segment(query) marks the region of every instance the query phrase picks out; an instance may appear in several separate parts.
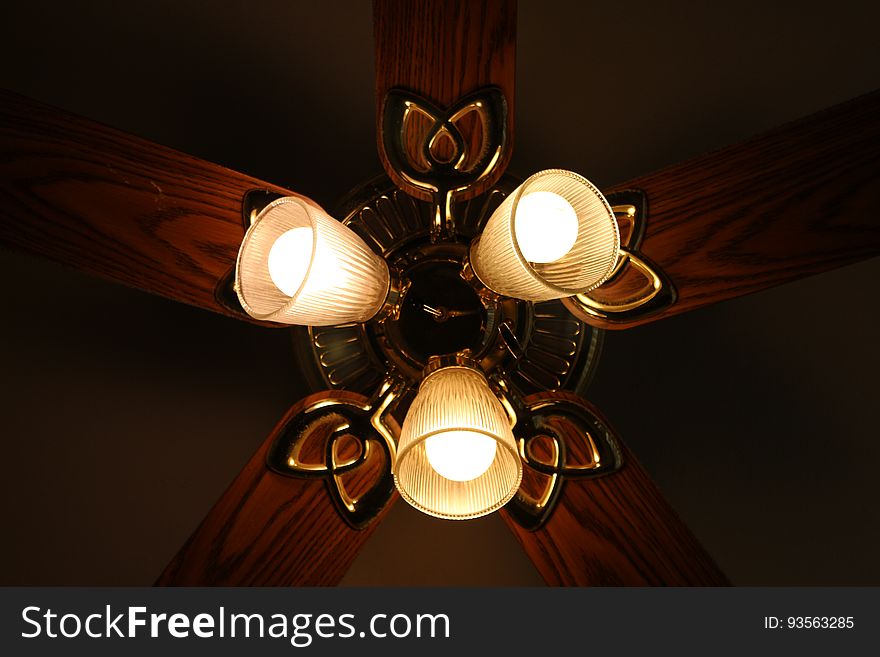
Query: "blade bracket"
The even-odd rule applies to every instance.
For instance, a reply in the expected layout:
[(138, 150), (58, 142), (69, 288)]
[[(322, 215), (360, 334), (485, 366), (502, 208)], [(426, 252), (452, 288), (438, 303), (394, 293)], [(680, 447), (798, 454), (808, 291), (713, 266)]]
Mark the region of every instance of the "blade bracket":
[[(620, 256), (612, 274), (605, 283), (590, 292), (566, 298), (562, 302), (572, 315), (585, 322), (598, 321), (611, 324), (624, 324), (661, 312), (674, 304), (677, 298), (676, 290), (670, 278), (640, 250), (648, 222), (648, 198), (642, 190), (632, 189), (608, 194), (607, 198), (618, 221), (621, 233), (621, 243)], [(634, 289), (635, 281), (642, 281)]]
[(500, 88), (487, 86), (465, 96), (449, 107), (441, 108), (416, 94), (402, 88), (392, 88), (387, 93), (381, 107), (379, 147), (381, 158), (389, 175), (400, 188), (418, 198), (433, 200), (434, 208), (431, 235), (433, 241), (454, 239), (456, 231), (452, 205), (454, 199), (464, 200), (479, 193), (483, 185), (496, 181), (500, 173), (500, 164), (508, 159), (511, 144), (506, 131), (508, 104)]
[[(376, 519), (391, 500), (395, 490), (392, 473), (399, 427), (389, 418), (400, 398), (407, 391), (403, 380), (390, 375), (381, 385), (371, 399), (361, 404), (331, 394), (307, 406), (289, 419), (279, 432), (267, 454), (267, 466), (274, 472), (288, 477), (325, 479), (328, 492), (342, 518), (354, 529), (364, 529)], [(361, 477), (358, 470), (366, 471)]]
[(610, 427), (594, 412), (586, 401), (573, 395), (561, 397), (546, 397), (532, 400), (527, 403), (515, 402), (517, 421), (513, 428), (524, 469), (523, 482), (518, 492), (505, 508), (518, 525), (529, 531), (540, 529), (551, 517), (567, 480), (584, 480), (603, 476), (619, 471), (624, 465), (623, 452)]

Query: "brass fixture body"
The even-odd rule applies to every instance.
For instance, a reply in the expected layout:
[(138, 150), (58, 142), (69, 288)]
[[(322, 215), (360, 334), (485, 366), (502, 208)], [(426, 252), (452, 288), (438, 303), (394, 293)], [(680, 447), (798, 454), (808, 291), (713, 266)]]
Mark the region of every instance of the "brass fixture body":
[[(607, 283), (589, 293), (561, 300), (535, 303), (499, 296), (479, 282), (468, 262), (468, 248), (495, 210), (520, 181), (506, 174), (488, 191), (474, 198), (467, 190), (490, 177), (510, 144), (505, 131), (507, 104), (499, 89), (486, 87), (444, 110), (404, 90), (391, 90), (384, 103), (380, 147), (407, 191), (434, 199), (430, 202), (408, 195), (383, 174), (351, 192), (334, 214), (388, 262), (392, 280), (385, 304), (376, 316), (364, 324), (293, 328), (294, 347), (306, 381), (314, 391), (331, 390), (288, 421), (269, 451), (268, 467), (287, 476), (324, 478), (340, 514), (352, 527), (364, 528), (379, 515), (394, 493), (392, 473), (399, 427), (425, 373), (446, 363), (476, 368), (483, 372), (508, 414), (525, 471), (530, 473), (531, 489), (524, 485), (506, 507), (518, 524), (536, 530), (550, 517), (565, 480), (602, 476), (623, 467), (622, 451), (611, 431), (581, 397), (591, 380), (601, 348), (603, 331), (588, 324), (592, 319), (612, 322), (658, 311), (675, 301), (675, 291), (668, 278), (639, 251), (647, 219), (647, 200), (642, 192), (633, 189), (607, 196), (624, 235), (619, 261)], [(358, 496), (350, 494), (342, 478), (379, 456), (383, 459), (370, 486)], [(276, 195), (255, 189), (244, 198), (242, 218), (245, 229)], [(634, 272), (646, 281), (636, 293), (601, 295), (619, 279)], [(346, 437), (357, 442), (356, 455), (340, 456), (339, 441)], [(300, 456), (315, 440), (323, 459), (310, 462)], [(221, 284), (216, 297), (233, 309), (236, 297)], [(369, 400), (359, 405), (332, 390), (347, 390)], [(541, 442), (547, 454), (537, 454)]]

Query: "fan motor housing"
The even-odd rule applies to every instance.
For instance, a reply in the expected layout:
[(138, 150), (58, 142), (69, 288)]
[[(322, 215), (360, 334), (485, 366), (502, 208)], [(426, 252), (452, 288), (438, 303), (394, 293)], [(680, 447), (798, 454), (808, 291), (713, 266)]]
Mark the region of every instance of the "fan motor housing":
[(467, 262), (468, 244), (480, 231), (491, 214), (519, 181), (509, 175), (486, 194), (452, 206), (456, 229), (456, 239), (432, 240), (433, 204), (413, 198), (395, 187), (384, 174), (355, 189), (334, 212), (384, 258), (402, 281), (396, 312), (361, 324), (293, 329), (296, 353), (312, 366), (306, 376), (313, 390), (344, 389), (371, 395), (381, 383), (389, 366), (410, 383), (417, 386), (429, 357), (469, 349), (488, 376), (498, 372), (522, 395), (551, 390), (584, 391), (598, 360), (603, 332), (571, 316), (560, 301), (532, 303), (494, 295), (469, 274)]

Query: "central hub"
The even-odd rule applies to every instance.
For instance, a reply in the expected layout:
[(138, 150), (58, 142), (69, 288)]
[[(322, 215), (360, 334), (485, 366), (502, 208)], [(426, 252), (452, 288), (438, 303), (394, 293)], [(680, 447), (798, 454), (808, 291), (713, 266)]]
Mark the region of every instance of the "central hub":
[(414, 383), (420, 381), (422, 371), (431, 356), (453, 354), (466, 350), (488, 371), (504, 358), (505, 348), (500, 341), (499, 325), (505, 322), (516, 325), (515, 308), (480, 294), (480, 290), (462, 276), (462, 272), (467, 253), (467, 244), (447, 242), (438, 244), (417, 244), (402, 253), (396, 264), (404, 284), (397, 315), (378, 322), (368, 322), (365, 335), (382, 355), (383, 360), (394, 365), (396, 370)]
[(406, 273), (410, 286), (402, 302), (396, 331), (402, 348), (417, 360), (426, 362), (429, 356), (453, 353), (466, 349), (478, 351), (485, 337), (487, 317), (487, 310), (477, 292), (460, 275), (461, 263), (447, 260), (423, 262), (413, 266)]
[(501, 374), (522, 395), (557, 389), (580, 390), (586, 385), (598, 352), (601, 333), (575, 318), (557, 301), (533, 304), (485, 293), (480, 283), (462, 272), (472, 238), (480, 233), (490, 214), (516, 186), (512, 178), (478, 201), (454, 204), (457, 240), (430, 240), (438, 209), (432, 204), (415, 199), (397, 189), (386, 177), (379, 177), (355, 191), (336, 214), (384, 258), (401, 279), (390, 298), (396, 311), (362, 324), (313, 327), (295, 332), (294, 342), (301, 356), (302, 372), (313, 390), (346, 389), (368, 396), (374, 395), (390, 371), (400, 376), (415, 390), (430, 356), (455, 353), (468, 349), (487, 375)]

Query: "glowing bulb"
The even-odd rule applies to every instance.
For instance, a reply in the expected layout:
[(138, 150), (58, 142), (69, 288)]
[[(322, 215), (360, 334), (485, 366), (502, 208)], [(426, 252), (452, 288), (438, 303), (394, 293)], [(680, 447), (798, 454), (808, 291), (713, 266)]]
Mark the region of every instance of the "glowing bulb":
[(464, 519), (478, 517), (495, 511), (515, 495), (522, 477), (522, 464), (510, 424), (510, 418), (477, 363), (465, 354), (432, 358), (402, 425), (393, 470), (395, 486), (407, 502), (425, 513), (447, 519)]
[(540, 263), (549, 263), (558, 260), (566, 255), (574, 245), (578, 236), (578, 220), (576, 211), (570, 203), (560, 195), (547, 191), (537, 191), (522, 195), (516, 208), (515, 223), (516, 240), (524, 258), (529, 262)]
[(426, 439), (425, 448), (427, 459), (433, 469), (444, 478), (455, 481), (470, 481), (484, 474), (492, 464), (496, 455), (496, 440), (478, 432), (457, 430), (440, 433)]
[(271, 247), (268, 258), (268, 270), (272, 281), (280, 291), (290, 297), (295, 296), (304, 282), (312, 258), (313, 236), (312, 227), (299, 227), (287, 231), (280, 235)]
[(251, 223), (242, 242), (236, 262), (234, 289), (245, 312), (258, 320), (309, 326), (324, 326), (367, 321), (381, 309), (389, 291), (390, 277), (387, 264), (354, 231), (313, 204), (292, 196), (277, 199), (264, 208)]

